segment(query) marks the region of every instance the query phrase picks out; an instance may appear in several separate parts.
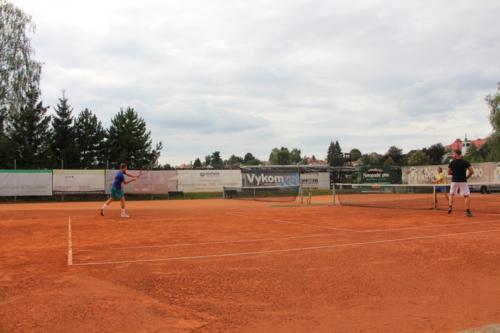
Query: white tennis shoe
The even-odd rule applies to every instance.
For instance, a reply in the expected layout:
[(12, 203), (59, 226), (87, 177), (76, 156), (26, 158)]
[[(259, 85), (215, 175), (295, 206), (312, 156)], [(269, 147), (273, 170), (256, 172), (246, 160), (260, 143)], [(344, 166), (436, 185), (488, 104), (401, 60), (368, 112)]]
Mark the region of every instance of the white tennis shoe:
[(129, 215), (125, 213), (121, 213), (120, 217), (123, 218), (129, 218), (130, 216)]

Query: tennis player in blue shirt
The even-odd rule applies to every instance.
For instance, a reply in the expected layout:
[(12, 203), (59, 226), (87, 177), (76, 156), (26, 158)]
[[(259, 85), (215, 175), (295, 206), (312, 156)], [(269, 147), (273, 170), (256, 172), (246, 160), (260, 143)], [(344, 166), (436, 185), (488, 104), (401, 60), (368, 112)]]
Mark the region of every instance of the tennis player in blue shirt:
[[(124, 194), (122, 190), (122, 184), (129, 184), (129, 183), (137, 180), (140, 176), (135, 176), (127, 173), (128, 166), (124, 163), (120, 163), (120, 170), (116, 173), (112, 187), (110, 197), (103, 205), (100, 212), (103, 217), (104, 215), (104, 211), (111, 202), (115, 200), (121, 200), (121, 211), (120, 218), (129, 218), (125, 210), (125, 198)], [(129, 180), (125, 180), (125, 176), (133, 178)]]

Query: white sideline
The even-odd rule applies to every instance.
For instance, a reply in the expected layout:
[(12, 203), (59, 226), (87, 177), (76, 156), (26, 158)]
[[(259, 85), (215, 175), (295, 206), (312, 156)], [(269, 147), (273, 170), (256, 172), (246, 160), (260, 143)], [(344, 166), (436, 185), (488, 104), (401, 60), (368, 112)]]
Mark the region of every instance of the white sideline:
[[(300, 236), (287, 236), (275, 238), (262, 238), (218, 241), (169, 244), (147, 245), (126, 246), (120, 247), (110, 247), (105, 250), (118, 250), (116, 251), (139, 249), (170, 248), (179, 247), (190, 247), (208, 245), (235, 244), (244, 243), (270, 242), (297, 239), (320, 238), (332, 237), (338, 235), (334, 233), (328, 234), (316, 234)], [(347, 229), (332, 229), (336, 230), (360, 233), (380, 233), (411, 230), (422, 230), (432, 228), (436, 228), (445, 227), (449, 228), (467, 225), (472, 225), (469, 221), (468, 223), (450, 224), (438, 224), (416, 227), (394, 228), (383, 229), (363, 230), (358, 231)], [(86, 249), (76, 249), (75, 253), (90, 252), (95, 252), (102, 251), (102, 248), (95, 249), (90, 248)], [(483, 224), (495, 224), (500, 223), (499, 219), (490, 221), (474, 222), (473, 225)], [(271, 221), (310, 226), (316, 226), (312, 225), (281, 220), (271, 220)], [(328, 227), (318, 226), (317, 227), (331, 229)]]
[[(277, 241), (295, 239), (302, 239), (324, 237), (329, 237), (336, 236), (333, 234), (311, 234), (313, 235), (299, 236), (289, 236), (278, 238), (271, 238), (249, 239), (234, 240), (220, 241), (204, 242), (184, 243), (161, 245), (146, 245), (138, 246), (116, 247), (107, 248), (107, 250), (120, 250), (137, 249), (156, 248), (179, 247), (185, 247), (203, 245), (233, 244), (244, 243), (253, 243), (262, 242)], [(76, 252), (85, 252), (102, 251), (102, 249), (83, 249), (79, 250), (74, 251)]]
[[(124, 250), (153, 249), (158, 248), (179, 247), (183, 247), (207, 245), (233, 244), (248, 243), (272, 242), (292, 239), (301, 239), (316, 238), (333, 237), (338, 234), (330, 233), (332, 234), (316, 234), (300, 236), (288, 236), (273, 238), (261, 238), (245, 239), (220, 241), (167, 244), (143, 245), (112, 247), (106, 248), (106, 250), (115, 250), (119, 251)], [(362, 234), (365, 233), (380, 233), (397, 231), (416, 230), (420, 230), (445, 227), (447, 228), (456, 227), (467, 225), (490, 224), (496, 224), (500, 223), (499, 219), (490, 221), (458, 223), (450, 224), (437, 224), (414, 227), (394, 228), (381, 229), (363, 230), (339, 229), (335, 228), (335, 230), (354, 232)], [(76, 253), (87, 252), (93, 252), (102, 251), (102, 248), (84, 248), (75, 250)], [(314, 225), (281, 220), (272, 220), (286, 223), (310, 226), (316, 226)], [(317, 227), (330, 229), (329, 227), (323, 226), (317, 226)]]
[(73, 260), (72, 245), (72, 241), (71, 222), (71, 216), (69, 216), (68, 221), (68, 263), (67, 261), (68, 266), (72, 266), (73, 264)]
[[(289, 221), (278, 219), (270, 219), (258, 217), (254, 219), (266, 222), (285, 223), (283, 224), (299, 225), (312, 227), (320, 229), (330, 230), (341, 231), (350, 232), (354, 232), (356, 233), (360, 231), (350, 229), (342, 228), (337, 228), (325, 226), (322, 226), (310, 224), (298, 222)], [(225, 214), (230, 215), (238, 217), (249, 217), (246, 215), (244, 215), (232, 213), (227, 213)]]
[(357, 246), (379, 244), (398, 242), (427, 239), (432, 239), (446, 237), (465, 235), (488, 233), (500, 232), (500, 229), (493, 229), (491, 230), (487, 230), (436, 235), (414, 237), (382, 240), (365, 242), (360, 242), (340, 244), (320, 246), (272, 250), (260, 251), (242, 252), (221, 254), (207, 255), (191, 256), (145, 259), (132, 260), (112, 261), (96, 262), (78, 263), (72, 265), (79, 266), (91, 266), (102, 265), (123, 264), (134, 263), (157, 262), (166, 261), (203, 259), (215, 258), (232, 257), (267, 254), (294, 252), (328, 249)]
[[(341, 231), (357, 233), (367, 233), (390, 232), (394, 231), (415, 230), (431, 228), (451, 227), (455, 226), (472, 225), (483, 224), (496, 223), (500, 222), (498, 219), (486, 221), (475, 222), (471, 222), (443, 224), (434, 224), (419, 226), (410, 227), (394, 228), (378, 229), (358, 230), (343, 228), (339, 228), (317, 225), (305, 223), (289, 221), (278, 219), (267, 219), (258, 217), (255, 219), (262, 221), (282, 223), (296, 225), (301, 225), (316, 228), (328, 230)], [(230, 215), (238, 217), (248, 217), (247, 215), (243, 215), (231, 213), (226, 215)]]

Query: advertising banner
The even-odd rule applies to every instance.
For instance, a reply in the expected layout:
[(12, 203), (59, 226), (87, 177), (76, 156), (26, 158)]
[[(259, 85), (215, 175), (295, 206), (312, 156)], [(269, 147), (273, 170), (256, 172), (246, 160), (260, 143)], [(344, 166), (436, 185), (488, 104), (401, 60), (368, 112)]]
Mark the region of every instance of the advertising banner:
[[(442, 168), (446, 174), (448, 173), (448, 167), (447, 163), (442, 165), (411, 166), (402, 168), (402, 176), (404, 184), (430, 184), (435, 178), (438, 166)], [(500, 168), (500, 163), (490, 162), (484, 163), (473, 163), (472, 165), (474, 173), (469, 182), (474, 183), (496, 183), (500, 182), (500, 178), (499, 174)], [(447, 183), (451, 183), (451, 176), (447, 175), (447, 179)]]
[(105, 170), (53, 170), (53, 192), (59, 192), (78, 193), (85, 192), (104, 192), (105, 188)]
[(0, 170), (0, 196), (48, 196), (52, 195), (52, 170)]
[(497, 164), (496, 162), (494, 173), (494, 177), (493, 177), (494, 182), (499, 183), (500, 183), (500, 162), (499, 162)]
[(359, 169), (359, 183), (396, 183), (398, 180), (398, 176), (395, 169), (389, 166), (379, 167), (361, 166)]
[(304, 173), (300, 174), (300, 179), (302, 188), (315, 189), (330, 189), (330, 174), (327, 172), (313, 172), (311, 173)]
[(241, 170), (177, 170), (178, 190), (186, 193), (201, 192), (222, 192), (223, 186), (240, 187), (241, 185)]
[(276, 186), (300, 186), (300, 176), (298, 171), (284, 171), (264, 170), (260, 171), (254, 170), (250, 171), (245, 170), (242, 174), (242, 182), (244, 187)]

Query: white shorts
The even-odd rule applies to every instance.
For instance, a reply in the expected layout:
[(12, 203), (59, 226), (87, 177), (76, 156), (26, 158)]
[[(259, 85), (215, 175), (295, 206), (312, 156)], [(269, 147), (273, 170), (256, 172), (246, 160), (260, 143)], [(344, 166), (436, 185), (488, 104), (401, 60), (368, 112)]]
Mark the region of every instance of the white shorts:
[(458, 194), (462, 196), (468, 196), (470, 195), (470, 191), (467, 183), (465, 182), (452, 182), (450, 188), (450, 194)]

